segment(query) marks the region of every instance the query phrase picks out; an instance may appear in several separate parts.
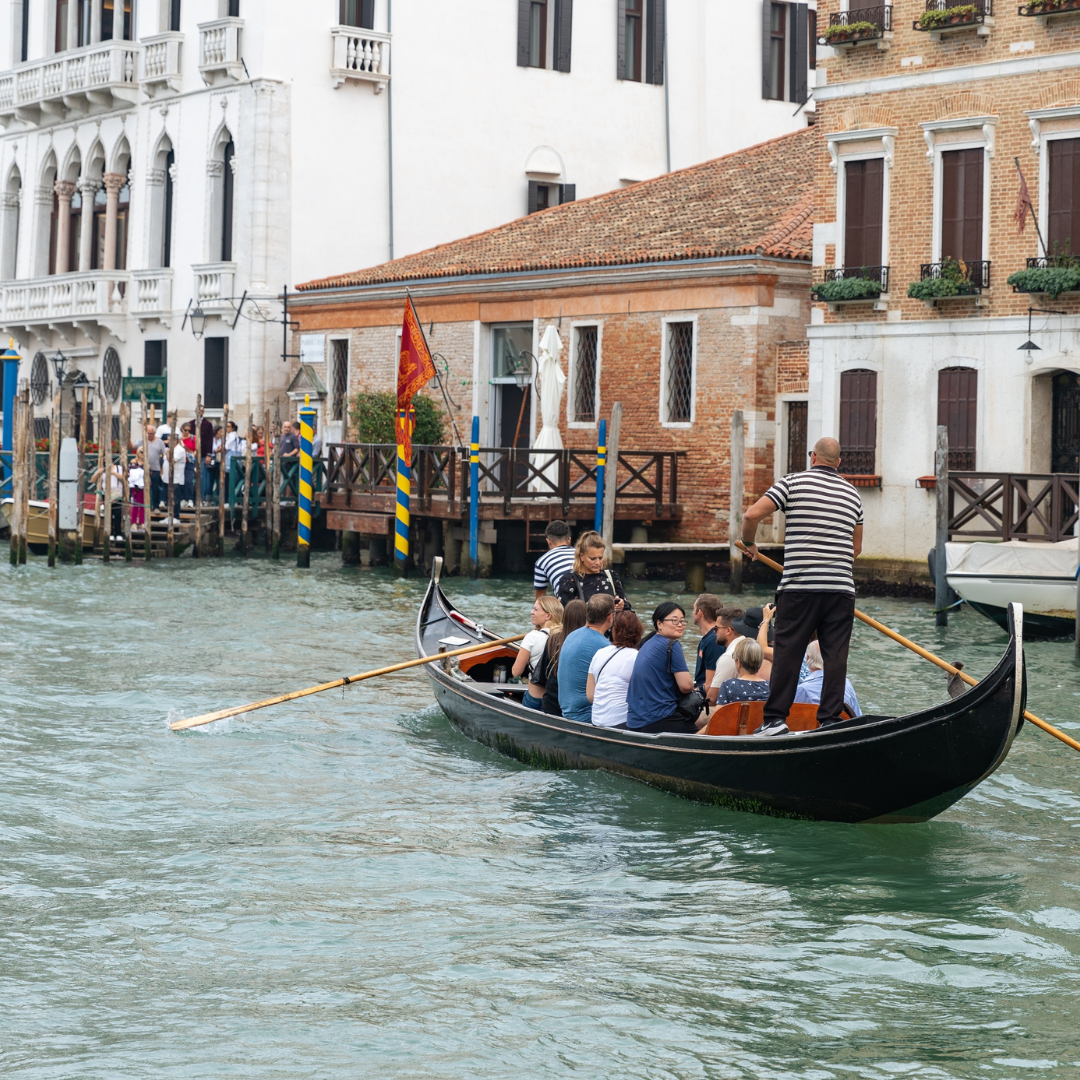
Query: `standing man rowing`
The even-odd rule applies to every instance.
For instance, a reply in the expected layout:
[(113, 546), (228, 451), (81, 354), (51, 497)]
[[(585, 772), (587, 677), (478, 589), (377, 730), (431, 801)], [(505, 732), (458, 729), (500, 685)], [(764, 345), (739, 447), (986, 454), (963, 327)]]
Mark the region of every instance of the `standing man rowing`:
[(843, 707), (848, 653), (854, 617), (853, 559), (862, 552), (863, 512), (858, 492), (839, 474), (840, 446), (834, 438), (819, 439), (810, 455), (810, 470), (782, 477), (744, 514), (743, 539), (752, 559), (757, 559), (756, 533), (759, 522), (779, 510), (786, 514), (784, 571), (777, 593), (773, 667), (760, 735), (787, 734), (786, 720), (797, 692), (800, 667), (808, 645), (816, 631), (825, 668), (818, 718), (821, 727), (839, 722)]

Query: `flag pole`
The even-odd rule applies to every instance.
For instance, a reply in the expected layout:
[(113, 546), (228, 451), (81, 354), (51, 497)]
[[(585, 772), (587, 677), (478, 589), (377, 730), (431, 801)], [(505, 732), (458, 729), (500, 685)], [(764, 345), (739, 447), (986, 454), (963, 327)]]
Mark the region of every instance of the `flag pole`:
[[(1036, 214), (1030, 198), (1030, 192), (1027, 198), (1026, 205), (1037, 233), (1037, 237), (1045, 257), (1049, 257), (1049, 253), (1043, 239)], [(1025, 191), (1027, 191), (1026, 181), (1023, 176), (1018, 156), (1014, 156), (1014, 162), (1022, 185)]]

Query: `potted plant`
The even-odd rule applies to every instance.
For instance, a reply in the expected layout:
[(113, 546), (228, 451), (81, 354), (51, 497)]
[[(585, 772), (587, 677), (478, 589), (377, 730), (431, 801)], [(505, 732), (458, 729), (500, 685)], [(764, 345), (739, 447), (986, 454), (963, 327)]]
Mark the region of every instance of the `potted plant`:
[(829, 26), (825, 32), (825, 39), (828, 44), (845, 41), (857, 41), (863, 38), (877, 36), (879, 29), (876, 23), (865, 21), (858, 21), (846, 24)]
[(978, 10), (975, 4), (967, 4), (941, 9), (924, 10), (919, 16), (918, 25), (920, 29), (927, 30), (937, 29), (945, 25), (954, 25), (973, 22)]
[(1080, 290), (1080, 257), (1071, 256), (1068, 252), (1068, 244), (1062, 252), (1055, 244), (1055, 254), (1047, 259), (1045, 266), (1030, 266), (1009, 276), (1007, 282), (1017, 292), (1040, 293), (1056, 300), (1061, 294)]
[(846, 276), (841, 278), (819, 282), (812, 285), (812, 300), (824, 302), (834, 302), (877, 299), (881, 294), (881, 280), (865, 276)]
[(939, 276), (909, 283), (907, 296), (911, 298), (927, 301), (973, 294), (976, 291), (970, 280), (967, 265), (961, 260), (947, 258), (942, 261)]

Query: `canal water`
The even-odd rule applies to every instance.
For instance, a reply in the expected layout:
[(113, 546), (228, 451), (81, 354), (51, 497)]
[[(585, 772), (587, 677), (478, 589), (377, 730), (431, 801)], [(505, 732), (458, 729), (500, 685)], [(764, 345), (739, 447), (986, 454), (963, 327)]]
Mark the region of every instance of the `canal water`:
[[(1080, 1075), (1080, 857), (1080, 756), (1028, 725), (999, 772), (938, 820), (918, 826), (848, 826), (775, 820), (698, 806), (609, 774), (531, 771), (463, 738), (434, 705), (424, 674), (405, 673), (178, 736), (167, 721), (408, 658), (422, 582), (343, 567), (327, 554), (307, 573), (261, 560), (124, 566), (0, 569), (0, 1076), (30, 1080), (118, 1078), (592, 1077), (691, 1078), (1075, 1078)], [(945, 697), (943, 674), (857, 624), (851, 676), (867, 711), (905, 711)], [(940, 632), (924, 602), (868, 598), (862, 607), (980, 675), (1004, 649), (1005, 636), (980, 616), (961, 612)], [(1080, 673), (1068, 641), (1030, 645), (1031, 710), (1077, 735)], [(490, 627), (523, 630), (532, 595), (528, 580), (475, 583), (451, 578), (447, 590)], [(673, 583), (632, 587), (639, 610), (679, 592)]]

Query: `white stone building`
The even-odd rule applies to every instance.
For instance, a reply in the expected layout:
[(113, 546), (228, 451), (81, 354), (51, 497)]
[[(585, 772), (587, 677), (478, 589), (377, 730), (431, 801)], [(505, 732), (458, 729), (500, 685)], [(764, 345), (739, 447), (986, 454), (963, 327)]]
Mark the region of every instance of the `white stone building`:
[[(189, 413), (199, 392), (212, 413), (228, 401), (235, 415), (257, 414), (287, 391), (280, 295), (284, 285), (376, 263), (493, 226), (545, 205), (599, 193), (802, 127), (812, 45), (814, 5), (683, 0), (665, 13), (664, 0), (408, 0), (250, 0), (6, 0), (0, 31), (0, 332), (17, 340), (44, 419), (57, 350), (93, 383), (106, 365), (134, 375), (169, 373), (169, 407)], [(329, 395), (347, 384), (348, 355), (331, 358)], [(198, 307), (208, 318), (198, 341), (184, 313)]]

